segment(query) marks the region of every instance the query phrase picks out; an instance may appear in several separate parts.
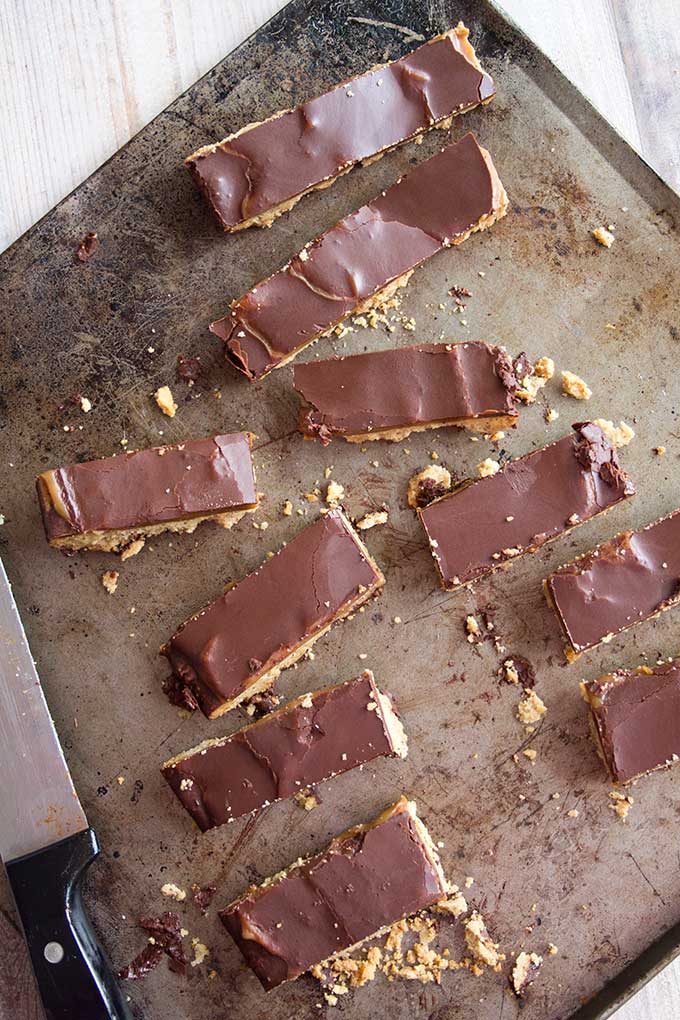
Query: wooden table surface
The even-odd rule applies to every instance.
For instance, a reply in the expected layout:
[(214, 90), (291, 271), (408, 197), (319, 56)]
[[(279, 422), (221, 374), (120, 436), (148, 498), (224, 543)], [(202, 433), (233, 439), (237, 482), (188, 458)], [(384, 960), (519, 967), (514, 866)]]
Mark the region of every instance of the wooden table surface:
[[(9, 245), (207, 70), (285, 4), (280, 0), (4, 0), (0, 5), (0, 252)], [(659, 173), (680, 192), (680, 8), (674, 0), (502, 0), (505, 10), (548, 54)], [(0, 1020), (38, 1020), (40, 1016), (21, 942), (11, 919), (0, 914)], [(680, 961), (665, 970), (616, 1015), (618, 1020), (674, 1020), (680, 1016)]]

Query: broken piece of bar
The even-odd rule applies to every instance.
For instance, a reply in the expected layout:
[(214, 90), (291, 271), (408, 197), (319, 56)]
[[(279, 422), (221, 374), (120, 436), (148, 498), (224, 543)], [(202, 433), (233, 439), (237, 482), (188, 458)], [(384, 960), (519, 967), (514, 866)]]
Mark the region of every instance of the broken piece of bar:
[(587, 422), (572, 425), (573, 432), (541, 449), (507, 463), (494, 474), (470, 481), (418, 511), (444, 588), (454, 590), (491, 572), (526, 553), (532, 552), (578, 525), (609, 509), (635, 493), (633, 484), (621, 467), (613, 444), (598, 425)]
[(229, 590), (223, 596), (185, 622), (160, 651), (169, 659), (176, 680), (190, 691), (207, 717), (215, 718), (270, 686), (282, 670), (296, 662), (336, 621), (347, 616), (382, 587), (385, 579), (341, 509), (333, 509), (305, 528), (271, 558)]
[(318, 436), (325, 445), (337, 434), (351, 443), (382, 439), (400, 441), (412, 432), (447, 426), (457, 426), (480, 432), (492, 432), (514, 426), (519, 416), (513, 396), (518, 385), (511, 360), (504, 348), (482, 342), (457, 343), (430, 343), (295, 365), (293, 385), (303, 399), (298, 428), (307, 437)]
[(398, 60), (377, 66), (292, 109), (281, 111), (262, 122), (250, 124), (216, 144), (205, 145), (184, 161), (222, 227), (229, 232), (255, 226), (270, 226), (276, 218), (293, 207), (307, 192), (327, 187), (358, 163), (374, 161), (386, 151), (433, 128), (449, 128), (452, 117), (489, 102), (496, 93), (492, 79), (483, 70), (468, 39), (469, 30), (461, 23)]
[(241, 432), (215, 436), (121, 454), (104, 459), (79, 463), (46, 471), (37, 478), (37, 492), (47, 540), (53, 547), (69, 550), (87, 549), (105, 551), (119, 551), (134, 541), (166, 531), (193, 532), (202, 521), (213, 520), (229, 529), (249, 510), (256, 509), (258, 502), (251, 453), (251, 433)]
[(291, 797), (330, 778), (384, 755), (405, 758), (407, 753), (406, 735), (389, 696), (380, 691), (369, 670), (342, 684), (306, 694), (228, 737), (207, 740), (195, 748), (171, 759), (162, 766), (163, 776), (202, 831), (227, 823), (281, 799)]
[(230, 314), (210, 324), (210, 330), (224, 342), (226, 359), (251, 380), (261, 378), (294, 358), (304, 348), (339, 324), (347, 315), (360, 313), (379, 304), (408, 282), (414, 268), (444, 248), (462, 243), (471, 233), (488, 227), (507, 212), (507, 197), (488, 152), (480, 147), (472, 134), (466, 134), (458, 143), (448, 146), (398, 180), (391, 187), (306, 246), (287, 265), (233, 302)]
[(680, 761), (680, 659), (676, 658), (650, 667), (645, 665), (629, 670), (621, 669), (581, 685), (583, 695), (590, 708), (591, 731), (597, 748), (613, 782), (618, 785), (627, 784), (642, 776)]
[(626, 531), (560, 568), (549, 576), (544, 583), (547, 600), (556, 613), (568, 643), (565, 654), (571, 662), (583, 651), (609, 641), (617, 634), (640, 622), (655, 616), (680, 602), (680, 509), (637, 531)]
[(383, 933), (394, 923), (443, 899), (449, 890), (434, 843), (416, 812), (416, 804), (403, 797), (371, 822), (354, 826), (334, 839), (323, 853), (298, 861), (260, 885), (252, 887), (218, 914), (266, 991), (303, 974), (314, 965), (332, 960), (337, 954), (356, 949), (365, 940)]

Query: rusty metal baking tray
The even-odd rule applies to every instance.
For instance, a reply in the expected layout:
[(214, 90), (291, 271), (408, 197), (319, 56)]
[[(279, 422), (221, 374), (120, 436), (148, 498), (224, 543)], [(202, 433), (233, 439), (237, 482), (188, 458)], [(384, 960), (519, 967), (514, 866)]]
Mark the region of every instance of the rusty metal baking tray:
[[(626, 825), (609, 809), (609, 786), (589, 740), (577, 681), (611, 667), (678, 652), (678, 610), (638, 627), (567, 667), (557, 626), (540, 587), (548, 571), (624, 527), (641, 525), (678, 506), (680, 295), (677, 284), (679, 200), (519, 31), (485, 3), (296, 0), (187, 92), (1, 257), (2, 274), (1, 547), (81, 798), (106, 850), (91, 876), (88, 902), (101, 937), (118, 967), (143, 945), (137, 916), (169, 908), (160, 884), (216, 883), (218, 905), (352, 823), (372, 816), (403, 790), (416, 798), (453, 879), (476, 878), (469, 893), (508, 953), (557, 944), (523, 1006), (526, 1018), (603, 1018), (679, 949), (678, 770), (640, 781)], [(465, 593), (443, 594), (417, 522), (405, 504), (406, 479), (436, 451), (458, 478), (473, 472), (492, 447), (451, 429), (360, 449), (337, 440), (326, 450), (299, 437), (289, 368), (251, 386), (229, 371), (205, 325), (237, 296), (317, 234), (443, 144), (441, 132), (342, 178), (332, 189), (309, 196), (271, 229), (222, 237), (180, 163), (198, 145), (299, 100), (379, 60), (393, 58), (461, 18), (471, 27), (474, 44), (499, 85), (494, 103), (453, 123), (452, 137), (473, 129), (491, 152), (512, 200), (512, 212), (490, 231), (433, 259), (415, 274), (399, 310), (416, 321), (416, 331), (365, 329), (321, 343), (309, 353), (354, 352), (417, 340), (481, 338), (544, 356), (584, 376), (594, 391), (588, 406), (562, 396), (554, 381), (502, 444), (514, 456), (563, 433), (585, 415), (629, 420), (638, 434), (623, 458), (638, 483), (638, 497)], [(181, 718), (160, 692), (164, 669), (156, 650), (177, 624), (302, 527), (305, 519), (280, 515), (284, 498), (315, 513), (302, 499), (331, 465), (354, 515), (388, 502), (391, 522), (366, 536), (388, 579), (383, 597), (318, 643), (316, 658), (281, 677), (286, 697), (351, 676), (367, 664), (398, 699), (412, 742), (408, 762), (388, 761), (328, 783), (314, 812), (281, 802), (253, 820), (199, 836), (179, 809), (157, 771), (163, 758), (244, 723), (239, 712), (215, 723)], [(109, 597), (99, 580), (114, 558), (92, 553), (64, 559), (44, 543), (33, 488), (34, 475), (51, 465), (117, 452), (122, 437), (137, 446), (245, 427), (258, 434), (255, 456), (269, 530), (255, 530), (249, 518), (229, 533), (206, 524), (193, 536), (163, 537), (122, 566), (118, 592)], [(329, 1007), (306, 977), (265, 997), (215, 917), (181, 905), (184, 925), (210, 948), (210, 960), (182, 981), (163, 967), (127, 989), (137, 1016), (155, 1020), (317, 1016)], [(447, 974), (441, 987), (378, 980), (335, 1007), (346, 1020), (515, 1016), (520, 1007), (498, 974), (475, 979), (464, 972)], [(532, 661), (549, 713), (529, 741), (515, 717), (517, 692), (496, 676), (501, 660), (514, 653)], [(464, 617), (491, 610), (500, 644), (465, 642)], [(206, 376), (192, 391), (174, 382), (176, 357), (188, 351), (202, 356)], [(175, 420), (162, 417), (149, 395), (169, 381), (181, 400)], [(74, 261), (75, 246), (86, 231), (98, 231), (102, 246), (86, 265)], [(614, 221), (617, 239), (611, 251), (596, 246), (589, 230)], [(464, 315), (456, 314), (446, 291), (455, 283), (473, 291)], [(539, 752), (535, 764), (512, 755), (529, 742)], [(80, 393), (94, 404), (86, 416), (73, 401)], [(561, 414), (551, 427), (543, 419), (548, 403)]]

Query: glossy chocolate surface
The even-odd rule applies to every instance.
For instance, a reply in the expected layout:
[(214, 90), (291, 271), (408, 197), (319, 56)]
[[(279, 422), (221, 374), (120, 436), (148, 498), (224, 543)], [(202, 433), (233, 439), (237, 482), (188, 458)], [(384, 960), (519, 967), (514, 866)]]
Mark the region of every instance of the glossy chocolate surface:
[(272, 209), (359, 162), (401, 142), (447, 118), (488, 100), (495, 94), (492, 79), (471, 62), (465, 28), (442, 35), (400, 59), (356, 77), (303, 104), (227, 138), (213, 148), (202, 149), (187, 159), (187, 166), (204, 193), (209, 204), (223, 228), (229, 229)]
[(261, 377), (352, 312), (366, 300), (446, 246), (462, 240), (472, 228), (503, 205), (504, 197), (492, 167), (472, 134), (467, 134), (457, 143), (446, 148), (425, 161), (368, 204), (346, 217), (293, 258), (287, 265), (233, 303), (231, 314), (211, 324), (209, 329), (225, 342), (225, 356), (251, 379)]
[(191, 690), (205, 715), (215, 714), (243, 694), (253, 683), (283, 660), (304, 641), (320, 632), (353, 604), (358, 604), (383, 583), (382, 575), (373, 567), (362, 548), (351, 525), (340, 510), (332, 510), (305, 528), (275, 554), (216, 601), (192, 617), (179, 629), (162, 650), (179, 680)]
[(115, 530), (166, 522), (253, 506), (258, 502), (252, 463), (249, 432), (241, 432), (188, 441), (180, 444), (123, 453), (109, 458), (77, 464), (48, 471), (37, 478), (37, 491), (48, 540), (99, 530)]
[(676, 603), (680, 596), (680, 509), (636, 532), (623, 532), (579, 559), (567, 564), (548, 577), (546, 584), (550, 598), (572, 647), (576, 652), (595, 646), (611, 634), (616, 634)]
[(573, 425), (572, 433), (545, 447), (508, 463), (496, 474), (475, 480), (418, 511), (444, 585), (451, 587), (471, 581), (486, 574), (507, 560), (531, 551), (634, 494), (633, 484), (619, 465), (616, 451), (601, 429), (591, 422)]
[(404, 797), (369, 826), (359, 826), (336, 838), (326, 851), (290, 868), (284, 876), (269, 885), (254, 888), (219, 913), (223, 923), (236, 942), (249, 965), (267, 990), (297, 977), (315, 964), (367, 937), (407, 915), (433, 904), (446, 894), (445, 882), (430, 857), (406, 802)]
[(489, 416), (518, 416), (513, 397), (511, 358), (502, 348), (482, 342), (454, 344), (431, 343), (295, 365), (294, 386), (305, 403), (300, 414), (299, 428), (304, 434), (318, 436), (326, 442), (335, 434), (351, 436), (373, 431), (398, 430), (413, 425)]
[(396, 754), (396, 750), (383, 716), (373, 675), (368, 671), (362, 675), (336, 686), (305, 695), (257, 722), (210, 746), (202, 745), (182, 759), (163, 767), (163, 775), (183, 805), (203, 831), (226, 823), (281, 799), (291, 797), (310, 787), (380, 756)]
[(625, 784), (638, 776), (680, 760), (680, 658), (662, 664), (630, 671), (620, 670), (584, 685), (587, 695), (601, 751), (613, 781)]

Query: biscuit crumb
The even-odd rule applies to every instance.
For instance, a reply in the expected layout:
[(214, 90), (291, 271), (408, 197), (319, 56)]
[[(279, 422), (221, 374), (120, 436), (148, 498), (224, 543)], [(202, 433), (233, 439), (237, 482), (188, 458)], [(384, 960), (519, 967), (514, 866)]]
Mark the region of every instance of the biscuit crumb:
[(614, 802), (607, 806), (615, 812), (622, 822), (626, 822), (629, 811), (634, 802), (633, 798), (618, 790), (609, 791), (609, 798)]
[(291, 500), (285, 500), (282, 507), (282, 514), (285, 516), (291, 516), (293, 511), (293, 506)]
[(101, 576), (101, 582), (103, 586), (109, 594), (113, 594), (116, 590), (120, 574), (115, 570), (110, 570), (105, 572)]
[(194, 952), (194, 957), (191, 961), (191, 966), (194, 967), (199, 966), (210, 954), (209, 949), (196, 937), (191, 939)]
[(556, 421), (559, 417), (559, 412), (553, 408), (548, 408), (545, 413), (545, 419), (546, 423), (550, 424)]
[(465, 623), (465, 627), (467, 634), (467, 639), (469, 643), (474, 643), (475, 639), (479, 637), (481, 633), (479, 625), (476, 619), (473, 615), (467, 615)]
[(134, 540), (122, 550), (120, 556), (122, 562), (136, 555), (141, 551), (145, 544), (145, 538), (139, 538)]
[(449, 890), (449, 894), (444, 898), (437, 902), (435, 907), (436, 911), (447, 914), (451, 914), (455, 919), (461, 916), (468, 911), (468, 906), (467, 902), (457, 886), (452, 885)]
[(80, 406), (83, 413), (88, 413), (91, 411), (92, 407), (91, 401), (85, 396), (80, 396)]
[(177, 409), (177, 405), (174, 400), (172, 393), (169, 386), (166, 385), (161, 387), (155, 392), (154, 397), (157, 405), (162, 412), (167, 416), (171, 418), (175, 416)]
[(614, 234), (604, 227), (600, 226), (591, 231), (592, 235), (599, 244), (609, 249), (613, 245), (615, 238)]
[(567, 812), (567, 816), (571, 818), (575, 818), (579, 817), (579, 811), (576, 809), (571, 809)]
[(512, 659), (508, 659), (503, 664), (503, 674), (504, 678), (508, 683), (517, 684), (519, 683), (519, 674)]
[(520, 702), (517, 708), (517, 716), (520, 721), (527, 725), (538, 721), (545, 715), (547, 708), (545, 704), (533, 689), (526, 688), (524, 697)]
[(535, 749), (527, 748), (522, 751), (523, 755), (533, 764), (537, 757), (538, 753)]
[(116, 777), (116, 780), (119, 786), (123, 785), (125, 781), (125, 777), (121, 775), (120, 775)]
[(555, 367), (553, 359), (544, 356), (537, 360), (532, 366), (525, 354), (521, 354), (514, 362), (515, 370), (518, 377), (519, 386), (515, 394), (517, 398), (526, 404), (534, 403), (538, 393), (554, 375)]
[(487, 458), (477, 465), (477, 471), (481, 477), (486, 477), (494, 475), (500, 470), (500, 466), (499, 462), (491, 458)]
[(309, 790), (303, 790), (305, 791), (300, 791), (294, 795), (295, 802), (306, 811), (310, 811), (318, 806), (318, 802), (313, 793)]
[(552, 943), (548, 943), (547, 951), (549, 955), (554, 956), (559, 952), (558, 947)]
[(408, 484), (407, 497), (408, 505), (414, 509), (426, 507), (430, 503), (444, 495), (451, 489), (451, 475), (447, 469), (437, 464), (431, 464), (411, 477)]
[(385, 510), (369, 512), (356, 522), (356, 528), (359, 530), (367, 530), (377, 526), (386, 524), (389, 518), (389, 512)]
[(537, 976), (543, 962), (542, 957), (535, 953), (529, 953), (522, 951), (518, 955), (515, 961), (510, 981), (512, 989), (518, 997), (523, 997), (528, 987), (534, 980)]
[(567, 370), (561, 372), (562, 380), (562, 390), (564, 394), (579, 400), (586, 400), (590, 399), (592, 395), (592, 391), (582, 378)]
[(328, 506), (334, 508), (339, 506), (345, 494), (344, 486), (330, 479), (327, 486), (325, 499)]
[(654, 451), (656, 455), (660, 456), (664, 455), (666, 451), (666, 447), (662, 445), (654, 447)]
[(161, 888), (162, 895), (172, 898), (179, 902), (180, 902), (186, 899), (186, 892), (175, 884), (173, 883), (166, 883)]
[(482, 915), (475, 911), (465, 923), (465, 941), (475, 961), (483, 965), (495, 968), (504, 958), (503, 954), (498, 953), (499, 945), (493, 941), (486, 927)]
[(605, 419), (598, 418), (593, 420), (593, 424), (598, 426), (604, 433), (615, 448), (620, 448), (629, 444), (635, 436), (634, 430), (625, 422), (621, 420), (618, 427), (614, 426), (613, 422)]

